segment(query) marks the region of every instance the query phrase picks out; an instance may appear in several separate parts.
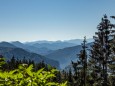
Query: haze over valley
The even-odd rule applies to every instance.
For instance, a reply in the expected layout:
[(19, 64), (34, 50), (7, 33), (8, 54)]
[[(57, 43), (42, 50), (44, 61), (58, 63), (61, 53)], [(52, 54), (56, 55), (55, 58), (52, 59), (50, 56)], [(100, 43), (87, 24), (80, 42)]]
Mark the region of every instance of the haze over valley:
[[(0, 54), (1, 54), (7, 59), (5, 60), (10, 60), (13, 56), (17, 59), (24, 59), (25, 56), (25, 59), (30, 60), (28, 59), (33, 60), (37, 63), (38, 62), (44, 61), (47, 64), (49, 64), (58, 68), (59, 69), (63, 69), (72, 62), (71, 61), (71, 60), (75, 60), (77, 58), (76, 54), (81, 50), (81, 44), (83, 40), (81, 39), (72, 39), (74, 40), (58, 41), (42, 41), (28, 42), (22, 43), (18, 41), (8, 42), (0, 42)], [(88, 43), (90, 43), (94, 40), (92, 39), (88, 39)]]

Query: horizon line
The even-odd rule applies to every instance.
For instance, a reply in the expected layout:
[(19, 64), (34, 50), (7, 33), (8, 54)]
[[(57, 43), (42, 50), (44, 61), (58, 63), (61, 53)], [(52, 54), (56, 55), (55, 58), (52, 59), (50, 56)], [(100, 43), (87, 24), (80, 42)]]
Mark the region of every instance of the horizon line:
[[(41, 40), (37, 39), (39, 40), (33, 40), (29, 41), (31, 40), (26, 41), (16, 40), (9, 41), (5, 40), (1, 40), (0, 42), (17, 42), (15, 41), (23, 43), (31, 42), (44, 41), (54, 42), (59, 41), (64, 42), (65, 41), (74, 40), (78, 39), (76, 40), (83, 40), (83, 38), (81, 39), (82, 38), (77, 38), (75, 39), (74, 37), (73, 39), (69, 39), (59, 40), (52, 40), (42, 39), (44, 40), (40, 39)], [(92, 38), (86, 38), (86, 39), (90, 40), (88, 39), (94, 39)]]

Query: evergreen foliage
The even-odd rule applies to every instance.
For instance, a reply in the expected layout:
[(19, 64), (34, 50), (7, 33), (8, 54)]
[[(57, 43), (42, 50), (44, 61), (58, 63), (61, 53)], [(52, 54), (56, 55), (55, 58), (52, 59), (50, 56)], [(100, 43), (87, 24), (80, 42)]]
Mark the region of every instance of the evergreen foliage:
[[(97, 28), (98, 30), (99, 31), (95, 33), (96, 35), (92, 38), (94, 38), (94, 42), (92, 46), (91, 44), (91, 49), (89, 50), (89, 54), (87, 57), (86, 50), (86, 46), (82, 44), (83, 50), (81, 50), (79, 56), (79, 60), (76, 62), (72, 62), (75, 73), (74, 75), (75, 79), (75, 86), (115, 86), (115, 29), (114, 31), (115, 25), (111, 23), (109, 19), (108, 19), (106, 15), (104, 15), (104, 16), (99, 24)], [(88, 56), (88, 61), (87, 59)]]

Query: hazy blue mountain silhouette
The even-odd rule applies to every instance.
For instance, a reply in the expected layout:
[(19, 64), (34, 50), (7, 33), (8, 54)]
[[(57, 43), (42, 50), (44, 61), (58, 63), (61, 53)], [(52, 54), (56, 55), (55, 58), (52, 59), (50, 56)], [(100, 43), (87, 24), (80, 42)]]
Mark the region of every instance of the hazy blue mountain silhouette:
[[(9, 59), (14, 55), (17, 57), (15, 58), (19, 58), (21, 59), (25, 57), (28, 59), (30, 59), (34, 60), (38, 62), (42, 60), (45, 60), (46, 63), (49, 63), (56, 66), (57, 67), (60, 63), (61, 68), (65, 68), (66, 66), (70, 65), (71, 61), (72, 59), (72, 61), (76, 61), (77, 60), (76, 56), (77, 57), (76, 53), (77, 54), (79, 53), (81, 49), (81, 45), (74, 46), (70, 44), (72, 44), (73, 43), (64, 42), (60, 42), (60, 41), (52, 43), (46, 43), (40, 43), (46, 46), (46, 44), (48, 44), (48, 48), (49, 46), (49, 44), (50, 44), (50, 48), (53, 48), (51, 47), (52, 45), (55, 49), (57, 48), (61, 48), (63, 49), (59, 49), (54, 51), (49, 51), (49, 55), (48, 53), (43, 55), (45, 55), (45, 57), (40, 54), (40, 55), (36, 53), (42, 53), (40, 52), (46, 53), (49, 49), (45, 48), (47, 47), (42, 47), (41, 49), (34, 46), (29, 44), (18, 42), (20, 41), (15, 41), (17, 42), (12, 42), (12, 44), (7, 42), (1, 42), (0, 45), (0, 54), (2, 54)], [(88, 43), (88, 46), (92, 44), (93, 43)], [(66, 47), (67, 45), (71, 46), (73, 47)], [(61, 47), (59, 46), (56, 45), (61, 45)], [(67, 48), (62, 48), (65, 47)], [(48, 58), (45, 58), (46, 57)]]
[[(72, 43), (78, 45), (80, 45), (83, 41), (83, 39), (73, 39), (69, 40), (65, 40), (65, 42)], [(93, 42), (93, 40), (94, 39), (91, 38), (87, 39), (87, 43)]]
[(4, 42), (0, 43), (0, 55), (3, 55), (6, 59), (7, 60), (11, 59), (13, 55), (15, 58), (22, 59), (25, 57), (27, 60), (31, 59), (29, 60), (33, 60), (37, 63), (38, 62), (44, 61), (46, 64), (49, 64), (58, 68), (60, 68), (59, 65), (58, 61), (53, 60), (45, 57), (41, 55), (35, 53), (31, 53), (21, 48), (18, 48), (7, 42)]
[(54, 43), (56, 41), (49, 41), (45, 40), (41, 40), (39, 41), (35, 41), (29, 42), (25, 42), (25, 44), (32, 45), (38, 43), (40, 44), (45, 43)]
[[(74, 44), (79, 45), (83, 42), (83, 39), (69, 39), (71, 40), (66, 40), (62, 41), (58, 40), (59, 41), (52, 41), (42, 40), (38, 41), (26, 42), (24, 43), (27, 44), (32, 45), (38, 43), (38, 44), (47, 43), (51, 44), (54, 43), (66, 42)], [(87, 40), (88, 43), (93, 42), (93, 38), (90, 38), (88, 39)]]
[[(79, 54), (79, 53), (82, 48), (82, 46), (80, 45), (77, 46), (69, 47), (62, 49), (57, 50), (54, 52), (47, 55), (45, 56), (48, 58), (58, 61), (60, 64), (60, 66), (62, 69), (69, 65), (70, 65), (71, 61), (72, 59), (72, 61), (76, 61), (77, 59), (77, 54)], [(90, 47), (88, 46), (92, 45), (92, 43), (88, 43), (87, 46)]]
[[(41, 41), (27, 42), (25, 44), (33, 46), (39, 48), (46, 48), (51, 50), (55, 50), (62, 49), (68, 47), (77, 46), (75, 45), (80, 45), (82, 43), (83, 39), (73, 39), (71, 40), (57, 41), (49, 41), (45, 40)], [(93, 41), (93, 39), (87, 39), (88, 44), (89, 43)]]
[(5, 47), (16, 48), (16, 46), (14, 46), (14, 45), (7, 42), (0, 42), (0, 47)]
[(48, 54), (54, 51), (48, 49), (44, 47), (42, 48), (38, 48), (34, 46), (25, 44), (18, 41), (13, 41), (15, 42), (10, 42), (17, 47), (27, 50), (27, 51), (39, 54), (44, 55)]
[(42, 43), (40, 44), (38, 43), (31, 45), (38, 48), (46, 48), (51, 50), (55, 50), (64, 48), (67, 47), (74, 46), (76, 45), (71, 43), (65, 42), (57, 42), (53, 43)]

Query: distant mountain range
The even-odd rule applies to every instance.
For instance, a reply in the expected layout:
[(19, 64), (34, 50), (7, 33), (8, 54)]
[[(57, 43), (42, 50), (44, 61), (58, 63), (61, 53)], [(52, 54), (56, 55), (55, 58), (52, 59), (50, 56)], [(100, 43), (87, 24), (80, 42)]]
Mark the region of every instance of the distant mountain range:
[(53, 43), (42, 43), (40, 44), (38, 43), (31, 45), (38, 48), (46, 48), (51, 50), (55, 50), (62, 49), (66, 47), (69, 47), (74, 46), (76, 45), (71, 43), (65, 42), (57, 42)]
[[(69, 65), (70, 65), (71, 61), (72, 59), (72, 61), (76, 61), (77, 59), (77, 55), (75, 54), (78, 54), (80, 52), (81, 48), (81, 44), (83, 40), (81, 39), (73, 39), (73, 40), (57, 41), (40, 41), (30, 42), (22, 43), (18, 41), (10, 42), (11, 43), (5, 42), (1, 42), (0, 45), (0, 54), (4, 55), (7, 59), (8, 60), (14, 55), (16, 58), (21, 59), (25, 57), (26, 59), (30, 59), (36, 61), (34, 62), (39, 62), (44, 60), (45, 63), (50, 64), (55, 67), (60, 68), (61, 67), (62, 69)], [(93, 39), (88, 39), (88, 44), (87, 44), (88, 46), (92, 44), (93, 43), (89, 43), (93, 41)], [(60, 64), (60, 67), (59, 66)]]
[(12, 48), (16, 48), (16, 46), (11, 44), (7, 42), (1, 42), (0, 45), (0, 47), (7, 47)]
[(54, 66), (59, 69), (60, 68), (59, 65), (58, 61), (53, 60), (45, 57), (41, 55), (35, 53), (31, 53), (21, 48), (16, 47), (13, 45), (9, 43), (5, 42), (1, 42), (0, 45), (0, 55), (3, 55), (6, 59), (7, 60), (11, 59), (13, 56), (17, 59), (23, 59), (24, 57), (28, 60), (31, 59), (29, 60), (33, 60), (37, 63), (41, 62), (42, 61), (43, 61), (47, 64), (49, 64), (53, 66)]
[(45, 55), (50, 53), (53, 52), (53, 51), (49, 49), (44, 47), (40, 48), (36, 47), (32, 45), (25, 44), (18, 41), (15, 41), (10, 43), (17, 47), (24, 49), (29, 52), (37, 53), (38, 54)]
[[(62, 49), (68, 47), (76, 46), (77, 45), (81, 45), (81, 44), (83, 41), (83, 39), (73, 39), (71, 40), (57, 41), (47, 41), (45, 40), (41, 41), (27, 42), (25, 44), (39, 48), (46, 48), (51, 50), (55, 50)], [(93, 42), (93, 39), (87, 39), (87, 43)]]
[[(60, 66), (62, 69), (69, 65), (70, 65), (71, 61), (76, 61), (77, 59), (77, 54), (79, 54), (81, 49), (82, 49), (82, 46), (81, 45), (70, 47), (69, 47), (62, 49), (57, 50), (52, 53), (51, 53), (45, 56), (48, 58), (58, 61), (60, 64)], [(88, 47), (90, 48), (90, 45), (92, 45), (92, 43), (88, 43), (87, 46)]]
[[(70, 39), (72, 40), (68, 40), (60, 41), (61, 40), (55, 41), (49, 41), (45, 40), (37, 41), (29, 42), (25, 42), (25, 44), (27, 44), (32, 45), (37, 43), (40, 44), (47, 43), (51, 44), (54, 43), (58, 43), (65, 42), (74, 44), (79, 45), (83, 42), (83, 39)], [(87, 43), (93, 42), (93, 40), (94, 39), (91, 38), (87, 39)]]
[(76, 56), (77, 58), (77, 55), (75, 54), (79, 53), (79, 52), (81, 49), (81, 45), (76, 46), (70, 47), (69, 47), (62, 49), (57, 50), (52, 53), (51, 53), (45, 56), (48, 58), (53, 59), (59, 62), (60, 64), (60, 66), (62, 69), (71, 63), (71, 60), (77, 60)]

